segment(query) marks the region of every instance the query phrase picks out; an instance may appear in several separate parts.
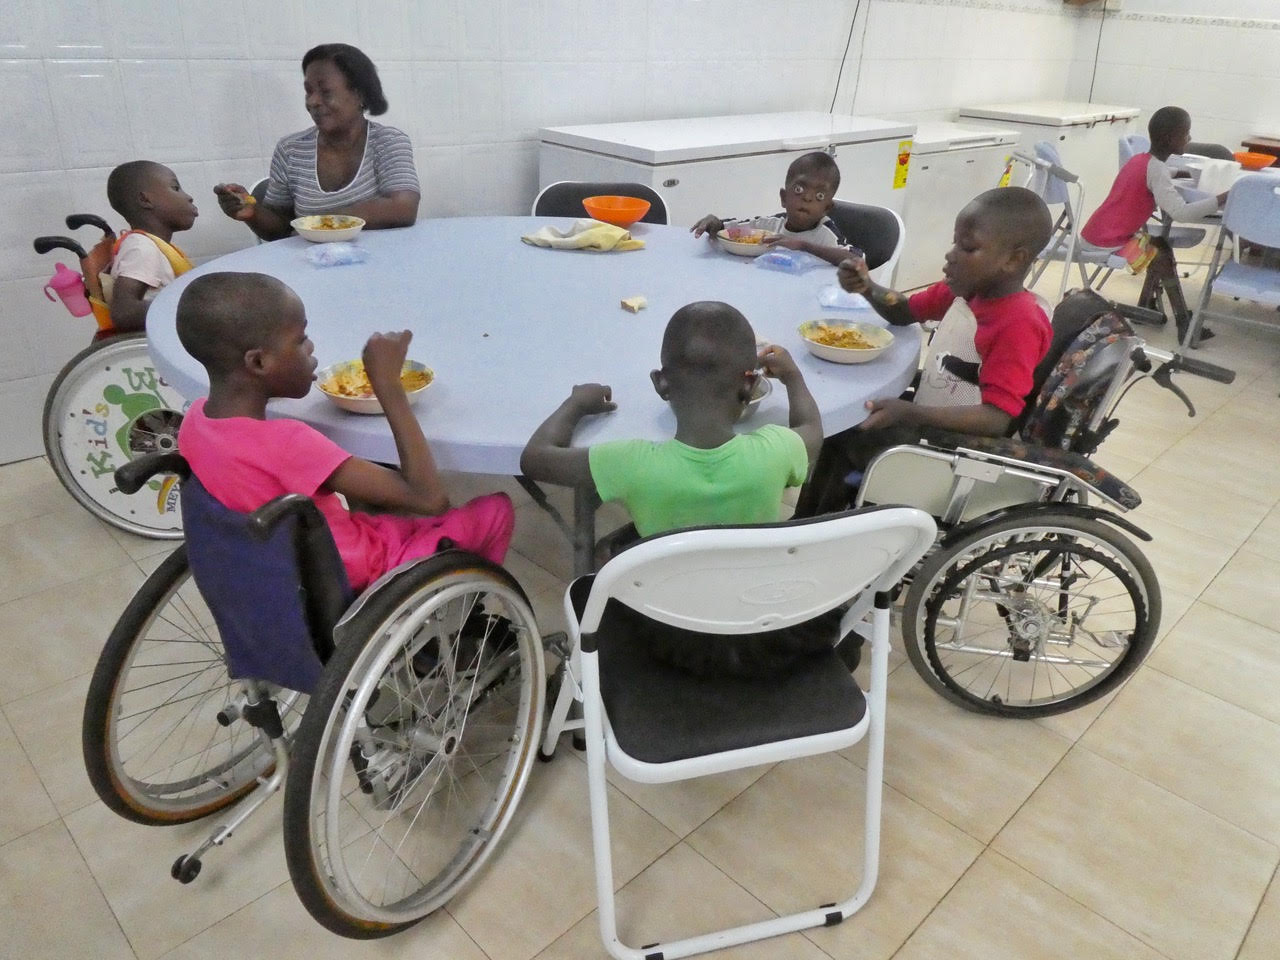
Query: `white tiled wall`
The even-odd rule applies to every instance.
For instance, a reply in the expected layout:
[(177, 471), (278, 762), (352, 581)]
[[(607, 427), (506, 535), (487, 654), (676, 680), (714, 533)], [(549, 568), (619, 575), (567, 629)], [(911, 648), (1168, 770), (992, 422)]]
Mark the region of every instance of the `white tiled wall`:
[(1009, 3), (996, 0), (877, 0), (870, 5), (857, 90), (852, 99), (852, 112), (909, 116), (921, 119), (953, 118), (957, 107), (981, 102), (1039, 99), (1087, 99), (1100, 18), (1085, 16), (1055, 0), (1023, 0)]
[(1186, 108), (1192, 116), (1195, 140), (1219, 142), (1238, 150), (1242, 138), (1258, 132), (1280, 137), (1280, 75), (1275, 68), (1280, 59), (1280, 0), (1126, 0), (1121, 11), (1104, 19), (1093, 98), (1104, 102), (1119, 97), (1144, 109), (1143, 124), (1153, 109), (1172, 103)]
[(203, 209), (195, 228), (177, 239), (191, 255), (204, 259), (250, 243), (249, 232), (219, 214), (210, 188), (218, 181), (252, 182), (263, 174), (276, 139), (306, 126), (299, 60), (316, 43), (340, 40), (361, 46), (378, 65), (391, 106), (384, 120), (404, 128), (415, 142), (425, 216), (522, 212), (536, 191), (535, 129), (545, 125), (829, 107), (855, 8), (859, 11), (835, 109), (935, 117), (964, 102), (1012, 95), (1058, 97), (1086, 94), (1098, 21), (1067, 12), (1057, 0), (363, 0), (3, 0), (0, 11), (0, 343), (0, 462), (39, 453), (39, 413), (49, 379), (89, 337), (89, 325), (43, 299), (40, 287), (54, 264), (30, 250), (33, 235), (58, 232), (68, 211), (108, 212), (104, 187), (111, 166), (141, 156), (170, 164)]

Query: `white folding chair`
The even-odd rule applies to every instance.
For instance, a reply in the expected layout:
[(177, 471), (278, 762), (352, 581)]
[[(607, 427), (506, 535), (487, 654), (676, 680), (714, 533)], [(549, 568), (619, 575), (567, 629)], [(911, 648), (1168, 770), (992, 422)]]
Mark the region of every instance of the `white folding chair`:
[[(1049, 140), (1035, 143), (1033, 158), (1015, 152), (1015, 158), (1032, 165), (1032, 175), (1027, 187), (1038, 193), (1048, 207), (1061, 206), (1050, 239), (1038, 257), (1039, 265), (1034, 269), (1027, 286), (1034, 287), (1051, 261), (1062, 261), (1064, 265), (1058, 298), (1059, 302), (1065, 294), (1072, 262), (1078, 266), (1082, 285), (1089, 289), (1101, 288), (1113, 272), (1126, 266), (1124, 259), (1118, 256), (1115, 248), (1098, 248), (1087, 244), (1079, 237), (1079, 217), (1084, 204), (1084, 189), (1078, 177), (1064, 168), (1057, 148)], [(1076, 197), (1073, 205), (1069, 185), (1076, 186)], [(1091, 273), (1086, 270), (1086, 264), (1095, 267)]]
[[(848, 512), (816, 520), (683, 531), (644, 540), (610, 560), (596, 575), (575, 580), (566, 592), (566, 609), (583, 699), (591, 820), (601, 936), (609, 953), (619, 960), (682, 957), (843, 920), (865, 905), (877, 881), (891, 591), (934, 541), (936, 524), (925, 512), (909, 507), (887, 507)], [(864, 858), (861, 886), (852, 896), (804, 911), (675, 941), (630, 947), (617, 934), (605, 764), (638, 783), (666, 783), (843, 749), (868, 737)], [(697, 677), (651, 658), (634, 632), (650, 620), (687, 633), (688, 643), (707, 643), (791, 627), (852, 601), (831, 643), (870, 617), (870, 690), (864, 694), (834, 651), (806, 657), (793, 669), (767, 679)]]
[[(1223, 214), (1223, 226), (1197, 308), (1183, 338), (1184, 348), (1196, 345), (1205, 318), (1274, 325), (1241, 317), (1208, 311), (1210, 295), (1217, 294), (1242, 299), (1272, 307), (1280, 307), (1280, 269), (1241, 263), (1238, 259), (1239, 244), (1241, 240), (1265, 247), (1280, 247), (1280, 178), (1274, 175), (1254, 174), (1242, 178), (1231, 188)], [(1232, 237), (1230, 254), (1223, 260), (1228, 236)]]
[(863, 251), (871, 278), (874, 282), (892, 288), (894, 275), (905, 243), (906, 235), (904, 222), (896, 211), (882, 206), (857, 203), (836, 199), (828, 214), (840, 229), (848, 242)]

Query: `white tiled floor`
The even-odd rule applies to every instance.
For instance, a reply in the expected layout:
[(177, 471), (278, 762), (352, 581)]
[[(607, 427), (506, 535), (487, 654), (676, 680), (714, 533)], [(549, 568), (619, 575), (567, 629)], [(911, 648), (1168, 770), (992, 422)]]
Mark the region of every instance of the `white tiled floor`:
[[(1132, 518), (1156, 537), (1146, 548), (1165, 591), (1162, 639), (1136, 677), (1116, 695), (1073, 713), (1036, 722), (997, 721), (962, 712), (933, 695), (898, 656), (893, 659), (881, 881), (867, 909), (841, 926), (728, 952), (740, 958), (1129, 958), (1185, 960), (1274, 958), (1280, 938), (1280, 714), (1276, 694), (1280, 671), (1280, 335), (1217, 323), (1218, 336), (1199, 355), (1239, 371), (1231, 387), (1181, 377), (1200, 410), (1195, 420), (1153, 386), (1134, 390), (1098, 460), (1133, 482), (1147, 500)], [(396, 957), (519, 960), (604, 956), (596, 935), (583, 762), (568, 748), (552, 764), (538, 765), (503, 850), (469, 890), (426, 923), (391, 939), (356, 944), (329, 935), (305, 914), (290, 888), (282, 857), (278, 800), (207, 858), (203, 876), (188, 888), (171, 881), (167, 867), (201, 827), (143, 828), (119, 820), (96, 800), (81, 767), (79, 713), (97, 649), (128, 597), (168, 547), (108, 531), (63, 494), (43, 460), (0, 467), (0, 940), (0, 957), (191, 960), (236, 955), (323, 958)], [(835, 897), (857, 872), (862, 752), (855, 751), (663, 789), (616, 781), (613, 805), (622, 933), (643, 942), (719, 920), (743, 920)], [(510, 566), (527, 588), (547, 629), (557, 629), (567, 552), (552, 526), (524, 505)], [(459, 494), (498, 482), (458, 477)], [(1114, 293), (1132, 295), (1132, 282), (1121, 280)]]

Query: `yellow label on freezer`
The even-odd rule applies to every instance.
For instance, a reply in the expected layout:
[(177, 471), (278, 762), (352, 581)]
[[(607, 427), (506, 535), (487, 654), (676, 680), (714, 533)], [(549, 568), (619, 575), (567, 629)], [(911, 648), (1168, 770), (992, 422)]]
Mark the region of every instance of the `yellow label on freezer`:
[(900, 189), (906, 186), (913, 142), (911, 139), (899, 141), (893, 180), (893, 189)]
[(997, 185), (998, 187), (1002, 188), (1010, 186), (1012, 175), (1014, 162), (1011, 155), (1006, 157), (1005, 167)]

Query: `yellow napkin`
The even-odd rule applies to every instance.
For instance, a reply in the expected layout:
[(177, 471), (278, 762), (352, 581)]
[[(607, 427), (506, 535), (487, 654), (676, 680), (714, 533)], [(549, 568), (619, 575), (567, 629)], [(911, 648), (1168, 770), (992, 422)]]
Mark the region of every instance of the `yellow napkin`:
[(532, 233), (521, 237), (523, 242), (533, 245), (558, 249), (592, 249), (602, 251), (624, 251), (640, 249), (645, 246), (644, 241), (632, 238), (628, 231), (620, 227), (592, 219), (576, 220), (566, 231), (550, 226), (546, 226)]

